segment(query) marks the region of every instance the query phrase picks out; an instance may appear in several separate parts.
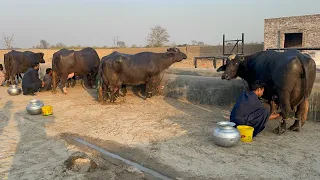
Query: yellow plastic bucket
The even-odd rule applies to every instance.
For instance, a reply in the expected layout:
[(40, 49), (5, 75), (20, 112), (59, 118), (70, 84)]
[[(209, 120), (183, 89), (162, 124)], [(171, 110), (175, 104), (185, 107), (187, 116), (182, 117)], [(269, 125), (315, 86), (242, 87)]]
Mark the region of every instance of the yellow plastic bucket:
[(42, 109), (42, 114), (45, 116), (52, 115), (52, 106), (43, 106)]
[(252, 142), (252, 140), (254, 128), (250, 126), (242, 125), (238, 125), (237, 128), (239, 130), (241, 138), (241, 140), (240, 138), (241, 142)]

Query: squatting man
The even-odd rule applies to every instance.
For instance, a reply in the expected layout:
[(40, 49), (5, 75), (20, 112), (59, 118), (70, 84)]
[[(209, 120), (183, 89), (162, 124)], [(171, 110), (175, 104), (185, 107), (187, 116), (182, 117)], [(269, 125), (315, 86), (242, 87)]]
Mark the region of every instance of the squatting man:
[(272, 108), (268, 105), (261, 102), (259, 98), (263, 95), (264, 91), (264, 87), (267, 85), (263, 82), (258, 80), (254, 82), (253, 82), (251, 91), (242, 92), (240, 96), (237, 100), (235, 105), (232, 110), (230, 117), (230, 121), (235, 123), (237, 125), (235, 126), (242, 125), (246, 125), (250, 126), (254, 128), (253, 137), (254, 137), (262, 131), (263, 131), (268, 120), (271, 120), (276, 119), (281, 116), (281, 113), (276, 113), (272, 114)]

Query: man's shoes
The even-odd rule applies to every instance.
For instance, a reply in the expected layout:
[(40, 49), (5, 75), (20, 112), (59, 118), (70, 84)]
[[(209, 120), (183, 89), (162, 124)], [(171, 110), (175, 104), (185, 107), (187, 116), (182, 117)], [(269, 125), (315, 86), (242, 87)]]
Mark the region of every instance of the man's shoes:
[(32, 92), (28, 94), (23, 93), (23, 95), (35, 96), (36, 94), (33, 92)]

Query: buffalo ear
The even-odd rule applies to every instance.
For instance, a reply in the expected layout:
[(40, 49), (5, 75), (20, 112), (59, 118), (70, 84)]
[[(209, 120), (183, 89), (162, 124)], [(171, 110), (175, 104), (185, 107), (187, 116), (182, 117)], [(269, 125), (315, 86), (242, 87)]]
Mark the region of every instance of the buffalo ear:
[(220, 67), (217, 69), (217, 72), (224, 71), (226, 70), (226, 65), (224, 65)]
[(167, 52), (167, 55), (170, 57), (174, 57), (175, 53), (173, 52)]

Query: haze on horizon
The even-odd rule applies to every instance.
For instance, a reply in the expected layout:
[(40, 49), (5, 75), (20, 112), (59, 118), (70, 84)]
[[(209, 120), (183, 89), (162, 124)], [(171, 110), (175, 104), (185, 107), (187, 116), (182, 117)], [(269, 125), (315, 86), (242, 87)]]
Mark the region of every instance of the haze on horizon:
[[(38, 0), (30, 0), (26, 1), (18, 0), (0, 0), (0, 35), (9, 35), (14, 34), (14, 47), (23, 48), (28, 48), (38, 45), (40, 40), (44, 39), (52, 45), (61, 42), (69, 46), (73, 45), (92, 46), (113, 46), (113, 37), (118, 36), (120, 40), (125, 42), (128, 47), (134, 44), (141, 46), (146, 46), (146, 38), (152, 27), (159, 25), (167, 29), (170, 36), (170, 43), (181, 44), (190, 44), (192, 40), (202, 41), (206, 44), (214, 45), (222, 42), (222, 34), (226, 34), (227, 39), (241, 38), (241, 32), (245, 33), (245, 42), (262, 42), (264, 31), (264, 19), (269, 18), (315, 14), (320, 14), (320, 0), (270, 0), (266, 1), (248, 0), (226, 0), (222, 1), (214, 0), (99, 0), (54, 0), (50, 1)], [(4, 48), (1, 36), (1, 41), (0, 48)]]

